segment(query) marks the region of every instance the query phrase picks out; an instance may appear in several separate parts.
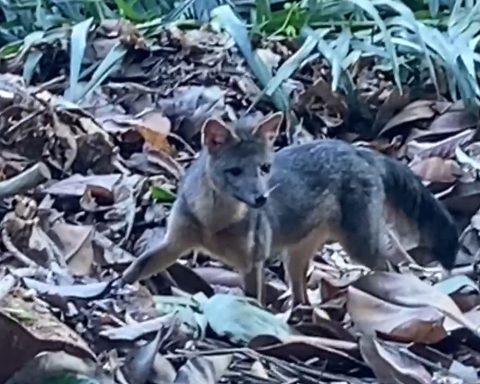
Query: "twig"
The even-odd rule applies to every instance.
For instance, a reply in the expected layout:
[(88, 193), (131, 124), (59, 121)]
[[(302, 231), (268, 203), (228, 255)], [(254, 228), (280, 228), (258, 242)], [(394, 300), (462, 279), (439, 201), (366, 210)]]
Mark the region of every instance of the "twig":
[(51, 175), (49, 169), (44, 163), (40, 162), (35, 165), (25, 170), (21, 173), (11, 178), (4, 181), (0, 182), (0, 198), (11, 196), (22, 192), (28, 190), (37, 186), (43, 182), (50, 179)]

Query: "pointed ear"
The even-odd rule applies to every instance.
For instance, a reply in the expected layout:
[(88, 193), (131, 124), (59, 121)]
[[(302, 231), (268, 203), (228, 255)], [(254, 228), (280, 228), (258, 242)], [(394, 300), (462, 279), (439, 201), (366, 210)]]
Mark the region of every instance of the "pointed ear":
[(253, 132), (254, 136), (258, 137), (270, 144), (273, 145), (274, 142), (279, 132), (279, 129), (283, 120), (283, 112), (277, 112), (267, 117), (255, 128)]
[(225, 123), (219, 119), (213, 118), (208, 118), (205, 122), (202, 128), (202, 144), (208, 148), (208, 150), (215, 150), (228, 142), (232, 137), (232, 133)]

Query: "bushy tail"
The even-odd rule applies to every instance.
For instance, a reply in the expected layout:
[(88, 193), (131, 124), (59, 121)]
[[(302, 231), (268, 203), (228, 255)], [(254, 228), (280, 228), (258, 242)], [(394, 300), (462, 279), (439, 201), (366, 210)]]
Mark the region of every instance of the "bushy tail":
[(421, 236), (430, 248), (434, 256), (442, 265), (445, 269), (450, 270), (454, 267), (459, 244), (459, 237), (457, 228), (451, 215), (442, 203), (436, 199), (430, 191), (424, 186), (416, 175), (403, 163), (383, 155), (373, 155), (374, 159), (370, 156), (374, 153), (367, 154), (367, 152), (362, 151), (369, 161), (374, 161), (381, 171), (386, 197), (389, 204), (404, 213), (412, 222), (417, 224)]

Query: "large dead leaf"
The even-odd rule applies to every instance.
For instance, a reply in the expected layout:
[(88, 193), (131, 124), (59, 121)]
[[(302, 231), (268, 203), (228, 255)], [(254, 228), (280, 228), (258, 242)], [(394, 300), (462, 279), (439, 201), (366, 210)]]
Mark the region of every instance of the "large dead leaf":
[(383, 384), (403, 383), (408, 384), (428, 384), (432, 382), (431, 376), (425, 368), (420, 364), (401, 351), (401, 349), (392, 344), (364, 335), (361, 338), (359, 344), (362, 355), (374, 372), (378, 380)]
[(171, 129), (171, 121), (167, 118), (159, 111), (151, 110), (153, 111), (148, 111), (137, 117), (135, 124), (143, 137), (151, 146), (157, 150), (164, 151), (170, 154), (170, 147), (167, 138)]
[(95, 355), (81, 337), (51, 314), (48, 309), (40, 306), (38, 302), (28, 302), (19, 297), (7, 296), (0, 302), (0, 352), (3, 362), (0, 367), (0, 382), (4, 382), (21, 367), (39, 353), (43, 351), (62, 351), (78, 357), (96, 360)]
[(431, 157), (423, 160), (416, 161), (410, 164), (410, 169), (424, 181), (432, 182), (451, 183), (455, 182), (462, 173), (459, 165), (453, 160), (448, 160), (438, 157)]
[(231, 354), (222, 354), (224, 355), (210, 356), (201, 356), (192, 358), (183, 366), (179, 370), (175, 379), (174, 384), (195, 384), (199, 383), (212, 384), (216, 384), (224, 374), (231, 362), (233, 357)]
[[(387, 303), (387, 314), (392, 304), (400, 309), (406, 308), (409, 313), (404, 317), (397, 314), (397, 318), (404, 320), (397, 324), (401, 330), (407, 323), (409, 326), (405, 328), (414, 331), (416, 326), (410, 327), (417, 322), (419, 317), (429, 329), (443, 332), (442, 328), (438, 326), (444, 316), (451, 318), (478, 335), (478, 330), (476, 325), (472, 323), (464, 316), (451, 298), (435, 288), (412, 275), (401, 274), (379, 271), (360, 278), (349, 288), (347, 305), (353, 319), (357, 318), (364, 327), (362, 329), (366, 332), (371, 334), (372, 329), (369, 321), (365, 321), (365, 311), (359, 307), (355, 297), (357, 295), (357, 300), (363, 297), (368, 297), (367, 302), (372, 299), (378, 303), (383, 301)], [(436, 336), (431, 335), (431, 342), (442, 334), (436, 333)], [(398, 327), (391, 327), (391, 333), (396, 334), (393, 330)], [(412, 318), (411, 310), (415, 311), (415, 317)], [(427, 336), (423, 342), (428, 342)], [(416, 337), (423, 337), (420, 333)], [(355, 290), (362, 291), (357, 294)]]
[(359, 359), (357, 342), (352, 342), (319, 337), (303, 336), (299, 335), (282, 337), (268, 336), (263, 335), (253, 338), (248, 344), (249, 347), (262, 353), (275, 357), (287, 359), (293, 357), (303, 361), (306, 361), (313, 358), (320, 358), (330, 360), (335, 360), (335, 364), (342, 366), (349, 365), (362, 365)]
[(407, 342), (412, 341), (424, 343), (435, 343), (445, 338), (447, 334), (442, 325), (445, 317), (438, 311), (433, 308), (424, 306), (420, 307), (412, 307), (391, 302), (384, 298), (373, 295), (350, 286), (348, 292), (347, 309), (356, 327), (363, 332), (370, 335), (374, 335), (379, 332), (395, 340)]

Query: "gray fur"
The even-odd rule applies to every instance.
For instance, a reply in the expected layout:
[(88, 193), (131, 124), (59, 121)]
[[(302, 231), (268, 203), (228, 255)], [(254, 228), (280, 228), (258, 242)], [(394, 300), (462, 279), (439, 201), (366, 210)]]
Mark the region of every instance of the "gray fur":
[[(199, 157), (188, 170), (179, 188), (178, 196), (169, 218), (166, 237), (161, 245), (143, 254), (124, 274), (124, 280), (130, 282), (149, 276), (167, 267), (181, 256), (194, 249), (199, 249), (245, 274), (248, 295), (257, 294), (263, 261), (270, 256), (280, 254), (285, 256), (285, 266), (289, 276), (295, 302), (306, 302), (305, 275), (309, 260), (317, 249), (330, 240), (339, 241), (351, 257), (371, 268), (382, 268), (385, 262), (385, 250), (384, 238), (386, 234), (385, 207), (388, 203), (405, 212), (420, 193), (423, 206), (421, 210), (408, 216), (419, 224), (420, 231), (430, 239), (429, 244), (438, 251), (436, 234), (442, 232), (438, 227), (425, 225), (418, 213), (431, 212), (431, 222), (452, 223), (448, 213), (427, 191), (410, 171), (396, 166), (395, 161), (370, 151), (356, 148), (342, 141), (328, 139), (287, 147), (273, 154), (272, 140), (267, 135), (277, 130), (281, 121), (276, 114), (260, 123), (261, 129), (254, 130), (255, 125), (241, 121), (233, 128), (223, 131), (218, 122), (204, 129), (206, 144)], [(447, 267), (453, 266), (454, 254), (446, 256), (442, 253), (439, 260)], [(235, 176), (227, 171), (232, 167), (241, 168), (242, 174)], [(262, 172), (262, 165), (272, 162), (270, 173)], [(257, 205), (259, 195), (267, 197), (264, 206)], [(446, 229), (454, 243), (456, 238), (450, 226)], [(390, 177), (390, 171), (395, 171), (398, 177)], [(455, 252), (457, 242), (448, 252)], [(223, 143), (217, 145), (217, 139)]]

